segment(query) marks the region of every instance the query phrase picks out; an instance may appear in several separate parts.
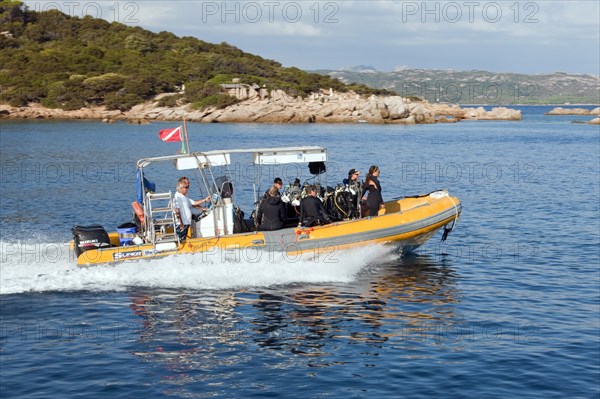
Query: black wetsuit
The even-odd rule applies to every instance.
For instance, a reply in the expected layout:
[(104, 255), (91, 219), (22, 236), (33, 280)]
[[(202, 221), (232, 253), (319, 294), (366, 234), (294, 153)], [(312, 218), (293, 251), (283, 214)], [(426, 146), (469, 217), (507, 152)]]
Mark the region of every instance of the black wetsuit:
[(331, 223), (330, 217), (325, 210), (323, 204), (319, 198), (309, 195), (301, 200), (300, 207), (300, 220), (302, 225), (308, 227), (323, 224), (327, 224)]
[(365, 186), (365, 190), (368, 194), (367, 203), (369, 210), (369, 216), (377, 216), (380, 208), (380, 205), (384, 202), (382, 197), (381, 190), (381, 186), (379, 181), (377, 177), (371, 175), (370, 179), (375, 183), (375, 186), (369, 184)]
[[(261, 198), (261, 200), (263, 200), (269, 197), (269, 192), (271, 188), (270, 188), (266, 190)], [(277, 193), (276, 196), (279, 197), (281, 196), (281, 194), (279, 190), (275, 187), (277, 189)]]
[(285, 227), (286, 214), (284, 205), (280, 198), (281, 197), (270, 197), (270, 196), (262, 200), (257, 213), (257, 222), (259, 223), (257, 229), (263, 231), (272, 231), (281, 229)]

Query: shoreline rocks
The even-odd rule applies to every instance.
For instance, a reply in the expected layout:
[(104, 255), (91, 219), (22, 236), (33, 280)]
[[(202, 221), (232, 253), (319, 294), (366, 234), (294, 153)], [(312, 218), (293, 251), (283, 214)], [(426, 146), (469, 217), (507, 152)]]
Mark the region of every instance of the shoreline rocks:
[(594, 118), (587, 122), (583, 121), (574, 121), (571, 123), (580, 123), (585, 124), (600, 125), (600, 106), (591, 110), (583, 108), (567, 108), (557, 107), (544, 114), (547, 115), (575, 115), (580, 116), (599, 115), (599, 116)]
[(315, 95), (308, 98), (294, 98), (279, 90), (275, 90), (265, 97), (256, 96), (219, 110), (213, 107), (201, 110), (193, 110), (190, 104), (174, 107), (160, 107), (156, 101), (136, 105), (128, 111), (107, 110), (103, 107), (85, 108), (73, 111), (46, 108), (38, 104), (31, 104), (27, 107), (13, 107), (6, 105), (0, 105), (0, 118), (21, 119), (85, 119), (98, 120), (108, 123), (123, 120), (129, 123), (144, 124), (153, 121), (179, 121), (184, 118), (191, 122), (213, 123), (217, 122), (230, 123), (362, 123), (385, 124), (423, 124), (457, 122), (461, 120), (500, 120), (517, 121), (522, 119), (521, 111), (498, 106), (488, 111), (483, 108), (462, 108), (457, 105), (443, 104), (432, 104), (425, 101), (417, 102), (398, 96), (371, 96), (366, 98), (353, 93), (331, 93), (327, 95)]
[(568, 108), (556, 107), (543, 115), (600, 115), (600, 107), (591, 110), (584, 108)]

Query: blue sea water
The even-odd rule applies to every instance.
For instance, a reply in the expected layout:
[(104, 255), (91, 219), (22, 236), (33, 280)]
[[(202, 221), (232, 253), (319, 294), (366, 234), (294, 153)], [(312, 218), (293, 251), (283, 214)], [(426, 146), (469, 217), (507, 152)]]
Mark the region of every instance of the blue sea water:
[[(89, 122), (2, 122), (0, 134), (1, 176), (0, 191), (0, 397), (5, 398), (48, 398), (215, 397), (219, 398), (280, 397), (381, 398), (385, 397), (600, 398), (600, 131), (598, 126), (570, 123), (583, 117), (542, 115), (549, 107), (522, 107), (524, 118), (521, 122), (462, 122), (454, 124), (405, 126), (341, 125), (188, 124), (192, 150), (321, 144), (329, 149), (327, 183), (338, 182), (352, 166), (365, 173), (370, 164), (380, 165), (384, 199), (447, 188), (463, 202), (463, 215), (445, 243), (437, 235), (414, 255), (399, 256), (386, 247), (370, 246), (313, 258), (222, 252), (78, 269), (66, 245), (72, 225), (100, 223), (110, 230), (129, 219), (135, 195), (133, 165), (141, 157), (173, 154), (180, 145), (158, 141), (157, 132), (173, 123), (155, 123), (143, 126)], [(234, 160), (234, 176), (243, 183), (235, 187), (243, 209), (249, 212), (252, 199), (250, 187), (257, 173), (245, 160)], [(265, 190), (274, 177), (310, 179), (307, 168), (269, 169), (260, 176)], [(175, 176), (152, 175), (161, 188), (173, 190)]]

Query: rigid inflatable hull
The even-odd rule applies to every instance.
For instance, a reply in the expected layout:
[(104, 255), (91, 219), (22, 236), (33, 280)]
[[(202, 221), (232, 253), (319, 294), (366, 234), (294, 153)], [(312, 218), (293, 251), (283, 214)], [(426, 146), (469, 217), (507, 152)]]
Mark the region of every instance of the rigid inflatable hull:
[(131, 260), (147, 259), (189, 253), (215, 253), (220, 250), (254, 250), (284, 252), (291, 256), (297, 256), (304, 253), (326, 253), (348, 248), (376, 243), (394, 244), (408, 251), (414, 250), (431, 238), (438, 230), (457, 219), (461, 211), (461, 205), (458, 199), (447, 195), (440, 197), (428, 195), (386, 202), (385, 213), (379, 216), (336, 222), (328, 225), (311, 228), (288, 228), (275, 231), (242, 233), (217, 237), (197, 238), (189, 238), (180, 244), (176, 249), (158, 252), (152, 244), (120, 246), (118, 233), (109, 233), (112, 247), (89, 250), (81, 254), (77, 259), (77, 265), (84, 266), (120, 262)]

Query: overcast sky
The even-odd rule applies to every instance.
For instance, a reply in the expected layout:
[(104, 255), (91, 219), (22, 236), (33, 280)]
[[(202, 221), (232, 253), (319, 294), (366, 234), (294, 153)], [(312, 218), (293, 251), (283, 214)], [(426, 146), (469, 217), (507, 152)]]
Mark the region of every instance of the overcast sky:
[(155, 31), (170, 31), (179, 36), (193, 36), (212, 43), (227, 42), (245, 51), (303, 69), (338, 69), (349, 66), (369, 65), (379, 70), (388, 71), (401, 67), (466, 70), (478, 69), (501, 72), (543, 73), (556, 71), (600, 75), (600, 2), (596, 0), (544, 1), (391, 1), (363, 0), (359, 1), (275, 0), (204, 1), (158, 0), (87, 1), (60, 0), (56, 1), (24, 1), (33, 11), (57, 8), (70, 15), (90, 15)]

